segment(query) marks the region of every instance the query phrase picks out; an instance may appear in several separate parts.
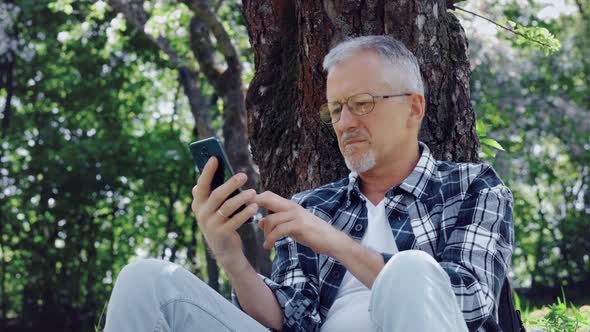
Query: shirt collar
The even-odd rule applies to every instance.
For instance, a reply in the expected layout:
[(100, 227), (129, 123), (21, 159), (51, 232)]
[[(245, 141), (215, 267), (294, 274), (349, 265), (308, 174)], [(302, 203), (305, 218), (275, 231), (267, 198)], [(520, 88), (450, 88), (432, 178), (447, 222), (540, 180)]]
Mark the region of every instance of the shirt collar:
[[(397, 188), (399, 188), (413, 195), (418, 199), (425, 198), (428, 196), (427, 189), (428, 184), (434, 173), (436, 166), (436, 162), (429, 149), (423, 142), (419, 142), (419, 146), (421, 153), (420, 159), (408, 177), (402, 181), (399, 185), (390, 189), (386, 194), (387, 197), (390, 193), (394, 193)], [(349, 180), (347, 188), (347, 194), (348, 198), (347, 207), (351, 201), (351, 195), (353, 193), (359, 197), (361, 192), (359, 186), (359, 177), (357, 172), (350, 172), (348, 176)]]
[(423, 142), (419, 142), (421, 152), (421, 156), (413, 170), (407, 178), (402, 181), (398, 187), (413, 195), (418, 199), (425, 198), (428, 196), (427, 187), (435, 171), (436, 166), (436, 162), (429, 149)]
[(359, 186), (359, 180), (358, 182), (359, 177), (357, 172), (353, 171), (351, 173), (350, 171), (348, 178), (349, 180), (347, 188), (347, 196), (346, 209), (350, 204), (352, 199), (352, 195), (353, 193), (358, 197), (360, 197), (361, 193)]

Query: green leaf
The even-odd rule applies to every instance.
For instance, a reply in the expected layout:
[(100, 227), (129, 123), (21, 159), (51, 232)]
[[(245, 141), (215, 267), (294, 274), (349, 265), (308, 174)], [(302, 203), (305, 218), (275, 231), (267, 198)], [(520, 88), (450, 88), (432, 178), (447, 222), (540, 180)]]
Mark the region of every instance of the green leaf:
[(537, 26), (531, 27), (522, 25), (508, 19), (506, 22), (512, 30), (513, 33), (517, 35), (516, 44), (525, 44), (544, 51), (547, 56), (558, 51), (561, 47), (560, 41), (546, 28)]
[(517, 291), (513, 291), (513, 296), (515, 304), (515, 309), (518, 310), (522, 311), (521, 305), (520, 298), (516, 292)]
[(483, 145), (482, 147), (482, 151), (486, 157), (490, 158), (494, 158), (496, 154), (494, 150), (491, 149), (487, 146)]
[(485, 137), (487, 134), (487, 129), (485, 125), (481, 119), (477, 119), (476, 122), (476, 128), (477, 134), (481, 139), (481, 137)]
[(504, 151), (505, 151), (503, 147), (495, 140), (490, 138), (483, 138), (479, 140), (481, 141), (481, 143), (499, 150)]

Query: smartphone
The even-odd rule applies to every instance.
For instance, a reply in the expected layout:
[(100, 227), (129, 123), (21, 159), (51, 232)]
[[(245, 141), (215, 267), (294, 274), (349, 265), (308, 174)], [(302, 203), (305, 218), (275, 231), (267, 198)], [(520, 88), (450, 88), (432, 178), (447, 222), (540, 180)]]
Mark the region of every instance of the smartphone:
[[(201, 140), (191, 143), (189, 146), (193, 159), (199, 173), (202, 173), (205, 165), (210, 157), (216, 157), (218, 161), (218, 167), (213, 177), (211, 184), (211, 191), (212, 191), (224, 183), (235, 174), (220, 140), (216, 137), (211, 137), (206, 139)], [(234, 197), (242, 191), (240, 188), (229, 195), (228, 199)], [(244, 204), (233, 213), (230, 217), (238, 213), (244, 209), (247, 206)], [(252, 218), (249, 218), (248, 222), (252, 222)]]

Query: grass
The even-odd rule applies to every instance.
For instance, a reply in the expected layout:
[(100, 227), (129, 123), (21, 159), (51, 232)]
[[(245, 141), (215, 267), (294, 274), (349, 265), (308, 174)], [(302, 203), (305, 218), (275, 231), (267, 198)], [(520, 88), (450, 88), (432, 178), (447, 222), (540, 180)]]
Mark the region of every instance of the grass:
[(101, 332), (103, 328), (104, 324), (103, 319), (104, 319), (104, 315), (106, 311), (108, 305), (108, 301), (106, 301), (104, 305), (101, 313), (99, 317), (97, 325), (94, 326), (94, 331), (97, 332)]
[(562, 290), (562, 297), (557, 298), (556, 303), (533, 308), (531, 309), (528, 304), (522, 309), (520, 300), (517, 294), (515, 294), (515, 305), (517, 309), (521, 310), (523, 321), (527, 330), (532, 332), (539, 331), (555, 332), (559, 331), (574, 332), (590, 332), (590, 305), (582, 305), (579, 308), (572, 303), (567, 301), (564, 293)]

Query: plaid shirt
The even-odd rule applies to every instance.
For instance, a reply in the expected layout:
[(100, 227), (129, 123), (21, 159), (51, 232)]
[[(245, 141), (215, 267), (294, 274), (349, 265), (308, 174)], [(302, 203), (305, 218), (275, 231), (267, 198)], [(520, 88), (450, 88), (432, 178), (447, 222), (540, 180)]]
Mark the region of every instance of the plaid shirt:
[[(399, 185), (390, 189), (385, 195), (385, 209), (399, 251), (412, 249), (423, 250), (435, 258), (450, 277), (451, 285), (470, 331), (484, 331), (499, 330), (497, 323), (497, 303), (505, 276), (509, 268), (514, 240), (512, 208), (512, 194), (489, 165), (435, 161), (426, 145), (420, 143), (422, 154), (413, 172)], [(266, 283), (273, 291), (284, 313), (284, 331), (318, 331), (334, 301), (346, 268), (332, 257), (317, 254), (310, 249), (287, 237), (275, 242), (276, 256), (273, 262), (271, 278), (264, 278)], [(314, 214), (360, 242), (367, 227), (367, 210), (359, 189), (358, 175), (353, 172), (345, 179), (294, 195), (292, 199)], [(386, 262), (391, 256), (382, 253)]]

